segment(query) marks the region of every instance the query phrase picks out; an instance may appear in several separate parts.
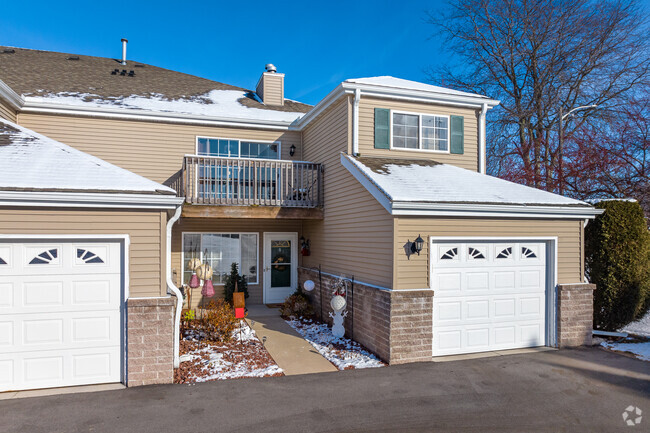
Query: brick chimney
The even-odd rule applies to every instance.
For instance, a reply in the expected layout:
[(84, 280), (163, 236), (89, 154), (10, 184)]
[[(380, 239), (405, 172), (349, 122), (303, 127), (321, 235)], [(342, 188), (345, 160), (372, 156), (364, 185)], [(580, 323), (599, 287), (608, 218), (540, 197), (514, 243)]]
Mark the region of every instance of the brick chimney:
[(265, 67), (266, 71), (262, 75), (257, 83), (256, 92), (259, 97), (265, 105), (271, 105), (280, 106), (284, 105), (284, 74), (277, 73), (276, 67), (272, 64), (267, 64)]

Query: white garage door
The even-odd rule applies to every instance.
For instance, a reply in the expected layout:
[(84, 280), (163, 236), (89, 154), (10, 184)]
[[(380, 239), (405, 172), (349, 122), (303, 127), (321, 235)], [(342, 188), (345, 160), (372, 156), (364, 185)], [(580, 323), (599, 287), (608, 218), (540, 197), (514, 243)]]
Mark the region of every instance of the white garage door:
[(121, 382), (121, 244), (116, 242), (53, 242), (0, 243), (0, 391), (30, 389), (114, 382)]
[(431, 242), (431, 280), (434, 291), (433, 334), (433, 355), (437, 356), (539, 346), (545, 345), (546, 315), (546, 243), (540, 242)]

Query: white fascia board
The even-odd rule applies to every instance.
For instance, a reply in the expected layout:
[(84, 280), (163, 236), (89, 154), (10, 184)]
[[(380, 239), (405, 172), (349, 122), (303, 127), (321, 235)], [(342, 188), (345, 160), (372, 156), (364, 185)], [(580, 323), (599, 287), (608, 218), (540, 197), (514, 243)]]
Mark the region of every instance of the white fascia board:
[(0, 206), (41, 207), (56, 207), (73, 208), (77, 207), (96, 208), (121, 208), (144, 209), (174, 209), (184, 203), (184, 197), (180, 197), (168, 195), (140, 194), (98, 193), (47, 192), (17, 191), (0, 191)]
[(350, 83), (343, 82), (342, 87), (347, 90), (351, 90), (360, 89), (364, 95), (396, 99), (412, 100), (414, 101), (452, 105), (469, 106), (475, 108), (481, 108), (482, 104), (486, 104), (491, 108), (499, 105), (500, 101), (480, 96), (470, 96), (449, 94), (437, 92), (431, 92), (423, 90), (406, 89), (377, 85), (368, 84)]
[(345, 90), (342, 84), (340, 84), (329, 93), (317, 104), (313, 108), (297, 121), (294, 125), (297, 129), (301, 130), (335, 101), (341, 96), (345, 94), (353, 94), (355, 90)]
[(8, 102), (12, 108), (17, 110), (21, 109), (25, 102), (23, 97), (19, 95), (4, 82), (5, 81), (0, 80), (0, 97)]
[(216, 117), (212, 116), (202, 116), (178, 113), (156, 112), (137, 109), (128, 109), (96, 107), (87, 107), (25, 100), (20, 112), (39, 114), (57, 114), (88, 117), (97, 117), (114, 119), (133, 120), (211, 126), (224, 126), (279, 130), (297, 129), (292, 127), (297, 122), (273, 121)]
[(471, 217), (530, 218), (536, 218), (591, 219), (602, 213), (601, 209), (564, 206), (524, 205), (494, 204), (454, 203), (428, 203), (406, 202), (393, 202), (391, 214), (399, 216), (448, 216)]
[(592, 219), (603, 213), (603, 210), (589, 207), (552, 206), (536, 205), (487, 204), (461, 203), (436, 203), (395, 201), (377, 184), (365, 175), (347, 155), (341, 152), (341, 163), (392, 216), (434, 216), (457, 217), (492, 217), (509, 218), (582, 219)]

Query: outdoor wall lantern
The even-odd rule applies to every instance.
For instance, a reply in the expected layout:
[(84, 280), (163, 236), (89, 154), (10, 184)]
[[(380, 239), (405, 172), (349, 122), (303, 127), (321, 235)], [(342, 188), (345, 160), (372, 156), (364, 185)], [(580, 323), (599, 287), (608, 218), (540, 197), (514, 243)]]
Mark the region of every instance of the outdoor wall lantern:
[(289, 150), (290, 150), (290, 156), (294, 156), (296, 150), (296, 146), (292, 144)]
[(422, 250), (424, 245), (424, 241), (419, 234), (418, 236), (415, 240), (411, 245), (411, 251), (412, 253), (416, 253), (419, 255)]

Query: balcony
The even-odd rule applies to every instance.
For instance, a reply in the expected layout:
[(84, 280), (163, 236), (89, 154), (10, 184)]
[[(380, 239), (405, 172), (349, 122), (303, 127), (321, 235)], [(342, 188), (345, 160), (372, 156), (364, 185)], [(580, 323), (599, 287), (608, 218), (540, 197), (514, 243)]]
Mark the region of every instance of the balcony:
[(321, 206), (322, 202), (322, 174), (321, 165), (316, 163), (261, 159), (217, 157), (192, 155), (185, 155), (183, 163), (183, 167), (181, 175), (182, 187), (187, 204), (183, 212), (183, 216), (220, 217), (295, 218), (322, 218)]

